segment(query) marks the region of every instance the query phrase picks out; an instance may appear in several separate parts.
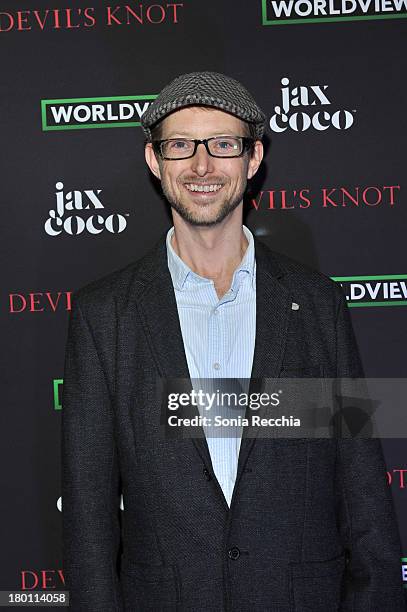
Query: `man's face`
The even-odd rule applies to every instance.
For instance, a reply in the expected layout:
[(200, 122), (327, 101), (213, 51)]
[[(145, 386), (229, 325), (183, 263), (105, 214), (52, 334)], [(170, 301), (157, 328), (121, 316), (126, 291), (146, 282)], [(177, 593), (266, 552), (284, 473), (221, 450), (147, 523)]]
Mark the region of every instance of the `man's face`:
[[(254, 175), (262, 159), (263, 149), (260, 141), (256, 141), (254, 155), (251, 159), (248, 152), (238, 158), (214, 158), (208, 154), (203, 144), (199, 145), (194, 157), (182, 160), (165, 160), (157, 159), (150, 143), (146, 147), (146, 160), (152, 172), (161, 180), (163, 192), (172, 207), (185, 221), (196, 226), (210, 226), (219, 223), (241, 203), (248, 179)], [(246, 136), (246, 126), (239, 118), (219, 110), (197, 107), (188, 107), (173, 113), (163, 120), (161, 139), (181, 137), (195, 139), (203, 139), (215, 136)], [(196, 191), (203, 186), (211, 186), (212, 191)]]

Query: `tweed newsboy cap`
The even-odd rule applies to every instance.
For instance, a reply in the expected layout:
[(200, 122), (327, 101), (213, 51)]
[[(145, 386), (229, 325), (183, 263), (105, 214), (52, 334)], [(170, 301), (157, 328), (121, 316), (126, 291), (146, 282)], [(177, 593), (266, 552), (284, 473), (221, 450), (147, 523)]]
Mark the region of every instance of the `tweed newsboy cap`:
[(247, 89), (238, 81), (228, 76), (216, 72), (204, 71), (180, 75), (163, 88), (157, 97), (150, 105), (141, 118), (142, 127), (147, 139), (151, 141), (151, 127), (172, 112), (191, 105), (209, 106), (233, 114), (244, 121), (255, 124), (257, 138), (262, 139), (265, 127), (265, 116)]

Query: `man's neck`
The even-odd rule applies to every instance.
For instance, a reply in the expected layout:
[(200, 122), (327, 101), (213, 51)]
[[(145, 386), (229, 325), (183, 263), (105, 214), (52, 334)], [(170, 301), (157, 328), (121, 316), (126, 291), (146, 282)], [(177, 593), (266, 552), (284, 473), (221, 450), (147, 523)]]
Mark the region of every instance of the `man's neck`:
[(171, 244), (177, 254), (192, 271), (201, 276), (213, 280), (218, 297), (220, 298), (229, 290), (234, 272), (242, 260), (248, 245), (248, 241), (243, 231), (241, 214), (237, 215), (231, 214), (223, 222), (211, 227), (192, 226), (177, 216), (173, 215), (174, 229)]

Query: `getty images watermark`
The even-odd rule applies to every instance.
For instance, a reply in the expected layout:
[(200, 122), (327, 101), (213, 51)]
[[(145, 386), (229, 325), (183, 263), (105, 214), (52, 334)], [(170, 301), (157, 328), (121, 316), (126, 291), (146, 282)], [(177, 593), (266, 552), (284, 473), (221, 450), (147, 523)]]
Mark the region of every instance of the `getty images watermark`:
[[(169, 427), (193, 427), (197, 426), (231, 428), (252, 425), (259, 426), (292, 427), (301, 425), (300, 419), (292, 416), (284, 416), (263, 418), (258, 414), (252, 413), (263, 407), (279, 407), (282, 389), (274, 393), (243, 393), (230, 392), (218, 389), (212, 392), (205, 391), (201, 388), (197, 389), (193, 388), (188, 392), (169, 392), (167, 405), (169, 411), (177, 411), (167, 417)], [(186, 407), (190, 408), (197, 407), (201, 413), (188, 417), (178, 415), (179, 410)]]
[(407, 396), (407, 379), (298, 378), (258, 379), (160, 379), (161, 424), (164, 437), (170, 438), (233, 437), (238, 436), (272, 438), (407, 438), (407, 420), (405, 414), (405, 403)]

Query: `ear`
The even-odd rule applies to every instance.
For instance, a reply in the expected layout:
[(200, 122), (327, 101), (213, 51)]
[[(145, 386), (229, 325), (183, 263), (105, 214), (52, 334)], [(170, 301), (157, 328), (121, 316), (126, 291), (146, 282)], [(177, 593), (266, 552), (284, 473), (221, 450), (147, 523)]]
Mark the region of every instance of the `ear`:
[(260, 140), (256, 140), (254, 144), (254, 150), (252, 155), (249, 160), (247, 172), (247, 178), (249, 179), (253, 177), (256, 173), (260, 165), (263, 158), (264, 152), (263, 145)]
[(151, 141), (145, 145), (145, 158), (146, 162), (149, 167), (150, 171), (161, 181), (161, 176), (159, 163), (155, 153)]

